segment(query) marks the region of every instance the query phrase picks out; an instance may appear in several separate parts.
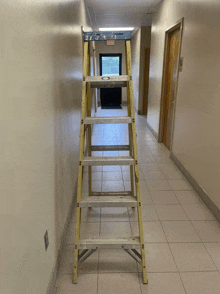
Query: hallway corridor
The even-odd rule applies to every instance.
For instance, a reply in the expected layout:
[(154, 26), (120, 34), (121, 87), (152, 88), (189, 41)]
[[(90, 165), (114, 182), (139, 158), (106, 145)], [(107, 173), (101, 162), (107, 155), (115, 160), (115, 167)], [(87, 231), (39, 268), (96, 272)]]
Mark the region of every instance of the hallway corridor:
[[(78, 284), (72, 284), (75, 231), (75, 210), (69, 224), (68, 231), (62, 257), (59, 275), (56, 286), (56, 294), (141, 294), (220, 294), (220, 228), (214, 217), (203, 204), (190, 185), (169, 157), (169, 152), (163, 144), (158, 144), (151, 132), (146, 128), (146, 116), (136, 116), (139, 168), (141, 184), (141, 192), (145, 242), (146, 262), (149, 281), (147, 286), (142, 284), (141, 267), (123, 250), (99, 250), (86, 260), (79, 269)], [(136, 209), (118, 208), (94, 208), (82, 210), (82, 223), (81, 236), (91, 237), (98, 236), (122, 236), (138, 235), (138, 226)], [(103, 167), (93, 167), (93, 191), (101, 192), (116, 191), (130, 191), (129, 172), (129, 166), (105, 166)], [(92, 143), (93, 145), (128, 144), (128, 136), (127, 125), (94, 125)], [(121, 110), (98, 110), (97, 116), (108, 116), (111, 112), (111, 116), (127, 115), (126, 106)], [(93, 155), (106, 156), (128, 155), (127, 151), (123, 152), (93, 152)], [(88, 192), (88, 174), (85, 169), (83, 192)]]

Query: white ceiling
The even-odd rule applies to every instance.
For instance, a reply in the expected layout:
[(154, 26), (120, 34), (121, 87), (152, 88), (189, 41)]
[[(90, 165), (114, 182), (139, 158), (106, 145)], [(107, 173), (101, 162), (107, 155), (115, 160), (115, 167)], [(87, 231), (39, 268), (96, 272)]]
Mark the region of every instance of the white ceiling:
[(89, 12), (94, 30), (97, 30), (101, 27), (133, 27), (146, 26), (151, 25), (152, 15), (154, 13), (157, 11), (159, 6), (163, 0), (85, 0), (85, 2)]

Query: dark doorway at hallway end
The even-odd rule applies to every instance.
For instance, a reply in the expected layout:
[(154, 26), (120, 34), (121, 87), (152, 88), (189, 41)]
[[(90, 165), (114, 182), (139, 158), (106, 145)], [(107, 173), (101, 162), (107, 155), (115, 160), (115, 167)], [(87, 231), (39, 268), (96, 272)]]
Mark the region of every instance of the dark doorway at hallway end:
[[(100, 54), (100, 75), (103, 76), (118, 76), (122, 74), (122, 54)], [(101, 108), (104, 109), (120, 109), (121, 107), (122, 95), (122, 89), (120, 88), (101, 88), (100, 91)]]

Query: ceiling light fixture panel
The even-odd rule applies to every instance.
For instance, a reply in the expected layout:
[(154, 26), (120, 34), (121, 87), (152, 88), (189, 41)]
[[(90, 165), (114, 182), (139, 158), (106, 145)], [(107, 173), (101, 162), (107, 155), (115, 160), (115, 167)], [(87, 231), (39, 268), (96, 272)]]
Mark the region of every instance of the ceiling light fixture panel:
[(133, 31), (134, 29), (134, 27), (125, 27), (127, 28), (119, 27), (121, 28), (118, 27), (116, 28), (99, 28), (99, 31)]

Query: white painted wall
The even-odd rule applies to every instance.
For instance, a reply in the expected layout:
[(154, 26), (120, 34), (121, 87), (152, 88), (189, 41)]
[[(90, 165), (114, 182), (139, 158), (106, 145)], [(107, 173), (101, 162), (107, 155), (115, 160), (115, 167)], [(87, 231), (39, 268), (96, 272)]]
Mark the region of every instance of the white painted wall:
[[(44, 0), (38, 1), (13, 1), (7, 0), (2, 2), (0, 13), (1, 24), (0, 69), (1, 76), (0, 139), (0, 243), (1, 293), (8, 294), (33, 294), (46, 293), (51, 274), (55, 268), (55, 263), (66, 221), (76, 188), (79, 136), (82, 69), (82, 49), (81, 24), (89, 31), (85, 8), (83, 0), (69, 1)], [(46, 253), (44, 246), (44, 234), (47, 229), (49, 234), (49, 246)]]
[(162, 73), (164, 48), (165, 30), (177, 22), (180, 18), (184, 17), (184, 24), (182, 48), (182, 55), (184, 59), (183, 70), (179, 76), (179, 80), (176, 109), (176, 117), (174, 129), (173, 152), (188, 171), (205, 191), (218, 208), (220, 208), (220, 126), (220, 93), (219, 80), (220, 58), (220, 40), (219, 36), (220, 26), (220, 4), (219, 0), (181, 0), (177, 1), (169, 0), (164, 0), (158, 12), (153, 18), (151, 42), (150, 82), (149, 97), (148, 123), (158, 134), (160, 106)]

